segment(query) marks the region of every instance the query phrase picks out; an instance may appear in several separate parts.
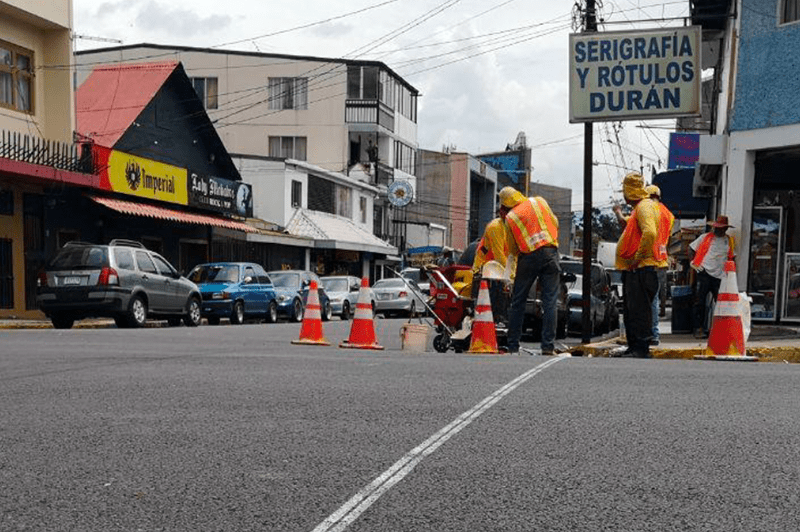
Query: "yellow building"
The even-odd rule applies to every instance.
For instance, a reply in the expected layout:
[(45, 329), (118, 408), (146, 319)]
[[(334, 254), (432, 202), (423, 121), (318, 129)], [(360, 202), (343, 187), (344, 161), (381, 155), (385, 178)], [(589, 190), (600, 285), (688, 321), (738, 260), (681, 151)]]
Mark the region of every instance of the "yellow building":
[(54, 185), (92, 185), (94, 177), (78, 171), (81, 166), (79, 150), (73, 143), (74, 117), (71, 40), (72, 0), (0, 0), (0, 317), (40, 317), (35, 301), (36, 277), (45, 260), (44, 251), (46, 201), (43, 192), (46, 187)]

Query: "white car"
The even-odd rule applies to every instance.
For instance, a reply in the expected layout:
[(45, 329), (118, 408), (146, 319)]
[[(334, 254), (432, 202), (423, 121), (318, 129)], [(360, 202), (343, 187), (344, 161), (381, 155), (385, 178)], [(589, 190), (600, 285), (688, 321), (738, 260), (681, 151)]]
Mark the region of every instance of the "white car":
[(401, 278), (390, 278), (377, 281), (372, 288), (376, 298), (375, 313), (387, 316), (394, 314), (404, 314), (410, 317), (414, 317), (425, 312), (424, 296), (419, 287), (413, 280)]
[(422, 293), (426, 295), (430, 295), (430, 281), (424, 273), (418, 268), (405, 268), (400, 273), (401, 277), (414, 281)]
[[(361, 279), (354, 276), (330, 276), (326, 277), (322, 277), (320, 281), (326, 292), (330, 301), (332, 314), (340, 316), (342, 320), (349, 320), (354, 313), (357, 305), (361, 286)], [(374, 292), (369, 288), (370, 299), (370, 303), (374, 312), (376, 304)]]

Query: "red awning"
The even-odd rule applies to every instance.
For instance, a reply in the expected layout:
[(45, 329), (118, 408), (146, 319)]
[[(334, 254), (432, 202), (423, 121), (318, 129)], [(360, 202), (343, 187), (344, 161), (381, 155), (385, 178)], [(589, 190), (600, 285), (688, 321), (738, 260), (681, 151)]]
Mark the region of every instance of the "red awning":
[(110, 209), (124, 214), (147, 217), (191, 224), (215, 226), (252, 233), (259, 231), (245, 223), (218, 217), (191, 213), (144, 204), (109, 198), (93, 196), (88, 196), (94, 201)]

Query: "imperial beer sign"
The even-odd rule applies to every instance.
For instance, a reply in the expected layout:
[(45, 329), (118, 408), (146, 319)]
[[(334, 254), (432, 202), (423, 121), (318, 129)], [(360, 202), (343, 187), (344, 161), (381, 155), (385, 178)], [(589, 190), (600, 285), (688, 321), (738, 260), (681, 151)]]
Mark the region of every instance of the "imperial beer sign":
[(652, 31), (585, 33), (570, 35), (570, 122), (611, 121), (650, 118), (666, 118), (700, 115), (701, 66), (700, 55), (701, 32), (699, 27), (684, 27)]

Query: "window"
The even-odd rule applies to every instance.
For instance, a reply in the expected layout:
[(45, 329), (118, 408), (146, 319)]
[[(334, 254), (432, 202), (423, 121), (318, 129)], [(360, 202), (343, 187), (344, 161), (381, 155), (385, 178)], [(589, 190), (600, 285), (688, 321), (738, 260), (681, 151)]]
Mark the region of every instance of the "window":
[(303, 161), (307, 160), (307, 142), (306, 137), (275, 137), (269, 136), (269, 156), (274, 157), (289, 158)]
[(415, 149), (398, 141), (394, 141), (394, 168), (401, 170), (409, 174), (415, 174), (416, 154)]
[(249, 282), (247, 280), (248, 276), (250, 278), (249, 283), (256, 283), (258, 282), (258, 278), (256, 274), (254, 269), (251, 267), (246, 267), (245, 270), (244, 274), (244, 278), (245, 282)]
[(175, 275), (175, 271), (164, 258), (154, 254), (152, 257), (162, 275), (167, 277)]
[(136, 259), (139, 270), (143, 272), (157, 274), (158, 272), (155, 265), (148, 254), (142, 251), (136, 251)]
[(336, 186), (336, 210), (335, 214), (351, 219), (352, 219), (352, 213), (353, 209), (352, 200), (352, 190), (346, 187)]
[(193, 77), (191, 80), (195, 90), (206, 109), (218, 109), (218, 77)]
[(8, 215), (10, 216), (14, 214), (14, 196), (12, 191), (8, 190), (0, 190), (0, 215)]
[(130, 270), (135, 270), (134, 265), (132, 252), (129, 249), (115, 248), (114, 253), (116, 264), (119, 269)]
[(795, 22), (800, 20), (800, 0), (782, 0), (780, 17), (781, 19), (781, 24)]
[(269, 109), (277, 110), (298, 109), (307, 109), (308, 101), (308, 78), (268, 78), (269, 94)]
[(302, 207), (302, 182), (294, 180), (292, 180), (291, 185), (291, 207)]
[(30, 113), (33, 113), (33, 52), (10, 44), (0, 40), (0, 106)]
[(360, 220), (362, 224), (367, 224), (367, 197), (361, 196), (359, 201), (360, 207)]

